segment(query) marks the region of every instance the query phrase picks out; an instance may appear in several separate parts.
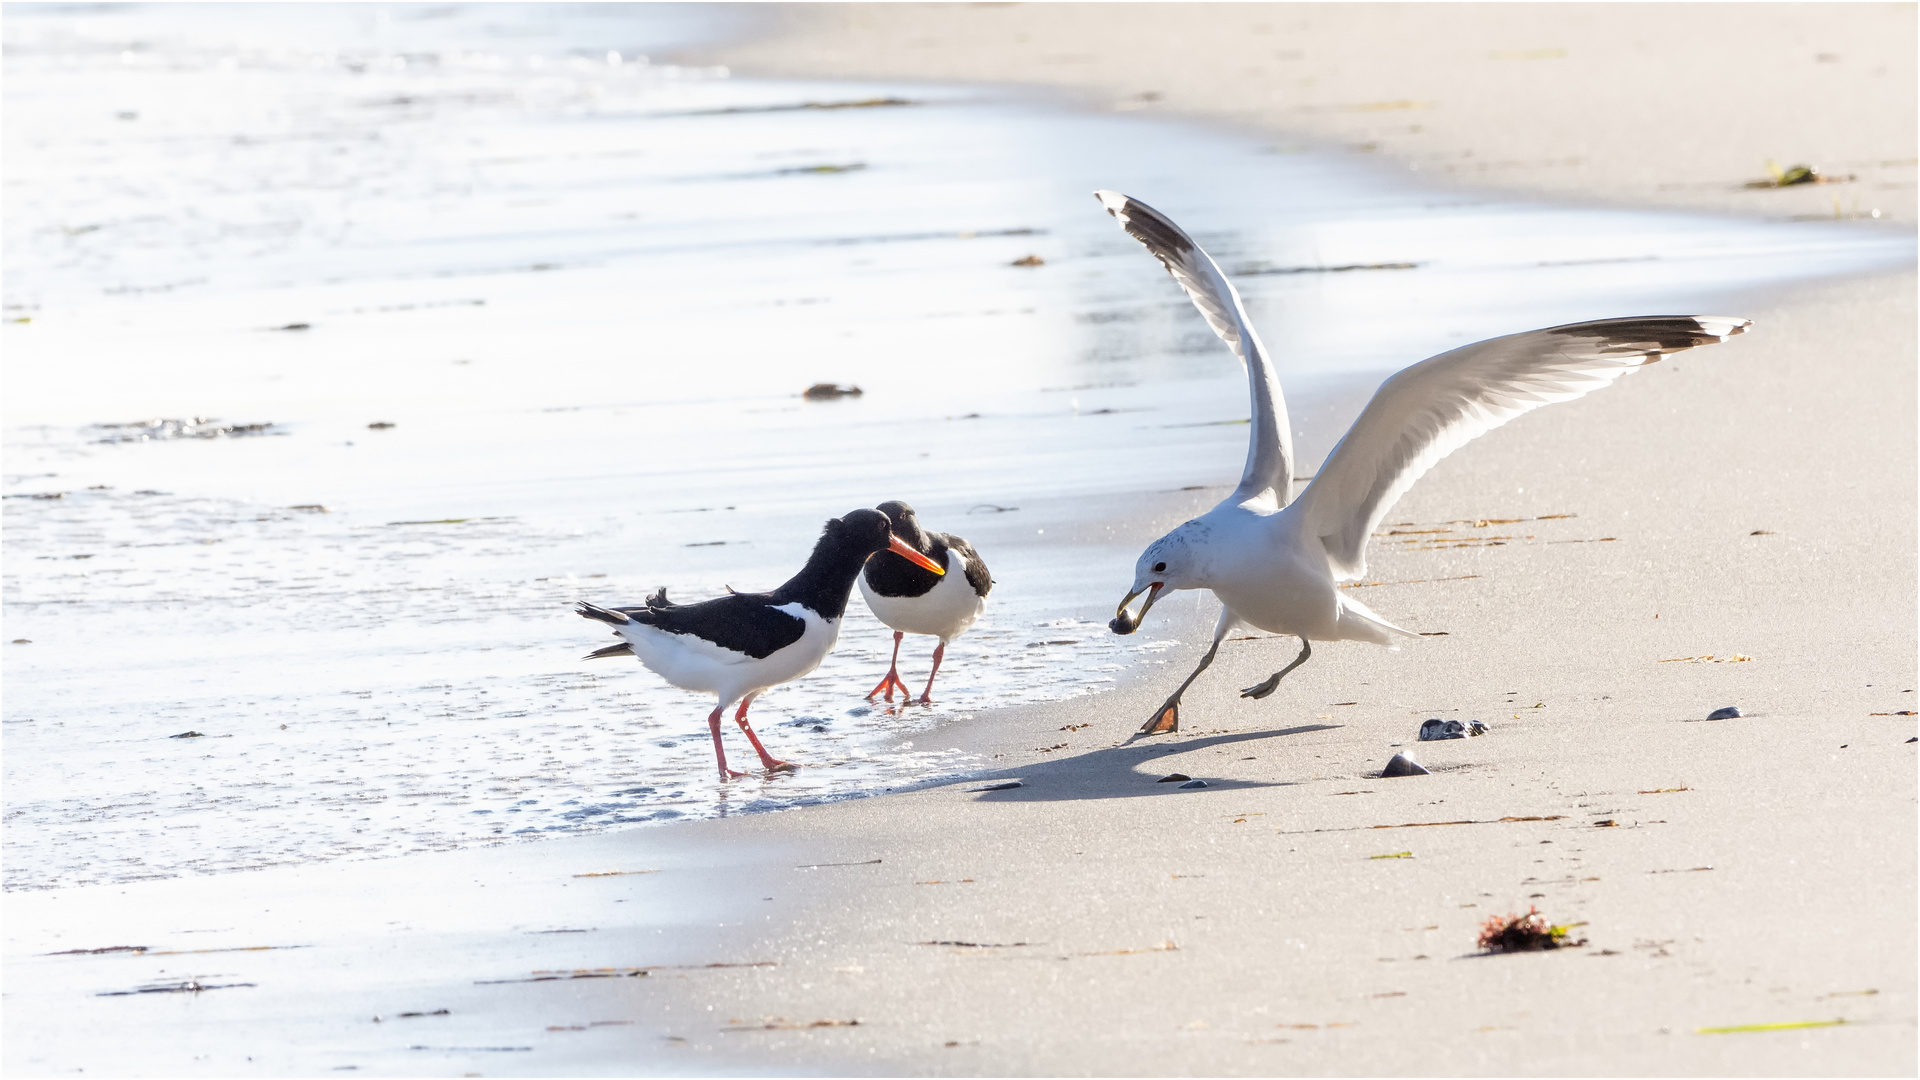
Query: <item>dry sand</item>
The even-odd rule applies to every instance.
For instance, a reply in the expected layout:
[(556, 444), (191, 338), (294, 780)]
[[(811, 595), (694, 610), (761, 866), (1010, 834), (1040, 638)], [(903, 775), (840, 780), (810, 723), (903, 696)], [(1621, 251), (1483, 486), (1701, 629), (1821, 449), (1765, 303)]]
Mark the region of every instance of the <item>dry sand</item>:
[[(1065, 89), (1091, 107), (1184, 115), (1390, 157), (1434, 179), (1596, 202), (1769, 215), (1871, 215), (1914, 222), (1916, 135), (1915, 7), (1907, 4), (867, 4), (782, 6), (781, 32), (705, 56), (753, 74), (1008, 82)], [(1766, 177), (1768, 160), (1787, 168), (1801, 163), (1853, 183), (1752, 191), (1743, 184)]]
[[(1198, 651), (1182, 650), (1113, 694), (983, 718), (942, 741), (999, 758), (1021, 789), (975, 794), (970, 784), (763, 816), (453, 855), (7, 898), (11, 922), (87, 928), (45, 948), (115, 945), (188, 899), (235, 944), (293, 944), (303, 931), (335, 951), (251, 954), (226, 966), (261, 984), (232, 1014), (261, 1041), (321, 1047), (241, 1065), (231, 1034), (164, 1071), (317, 1071), (362, 1060), (367, 1071), (559, 1072), (1912, 1074), (1916, 1071), (1916, 812), (1915, 709), (1915, 278), (1904, 273), (1755, 299), (1752, 335), (1648, 370), (1595, 397), (1526, 417), (1460, 450), (1417, 485), (1390, 518), (1505, 544), (1376, 546), (1368, 604), (1431, 638), (1400, 651), (1330, 644), (1263, 703), (1234, 696), (1292, 656), (1291, 640), (1234, 642), (1188, 697), (1186, 731), (1121, 745)], [(994, 79), (1068, 86), (1095, 102), (1157, 89), (1161, 107), (1307, 137), (1370, 141), (1410, 162), (1533, 161), (1469, 178), (1583, 198), (1779, 213), (1819, 211), (1830, 191), (1734, 191), (1768, 157), (1860, 173), (1841, 193), (1913, 221), (1912, 7), (1020, 7), (797, 9), (781, 35), (722, 55), (744, 71)], [(1472, 956), (1479, 921), (1532, 904), (1589, 938), (1584, 948), (1515, 956)], [(1488, 737), (1414, 746), (1433, 776), (1380, 781), (1373, 774), (1426, 716), (1487, 719)], [(578, 1038), (568, 1055), (378, 1057), (374, 1045), (508, 1042)], [(167, 1003), (138, 1014), (48, 1017), (48, 1031), (68, 1040), (176, 1025)], [(762, 962), (770, 966), (658, 969), (645, 976), (473, 986), (546, 968)], [(1143, 543), (1207, 501), (1181, 494), (1112, 509)], [(445, 1028), (392, 1030), (397, 1010), (451, 1007)], [(302, 964), (334, 971), (305, 994), (265, 987)], [(353, 927), (326, 918), (327, 896), (364, 897)], [(1721, 1034), (1699, 1028), (1839, 1020), (1845, 1025)], [(307, 922), (274, 922), (269, 908), (318, 899)], [(1403, 99), (1432, 107), (1363, 113), (1338, 107)], [(1152, 782), (1174, 769), (1209, 781), (1201, 791)], [(1282, 91), (1262, 73), (1282, 67), (1314, 85)], [(602, 868), (659, 869), (657, 874), (581, 880)], [(595, 934), (531, 938), (530, 931), (592, 927)], [(1747, 717), (1704, 722), (1727, 703)], [(1491, 59), (1559, 48), (1560, 58)]]

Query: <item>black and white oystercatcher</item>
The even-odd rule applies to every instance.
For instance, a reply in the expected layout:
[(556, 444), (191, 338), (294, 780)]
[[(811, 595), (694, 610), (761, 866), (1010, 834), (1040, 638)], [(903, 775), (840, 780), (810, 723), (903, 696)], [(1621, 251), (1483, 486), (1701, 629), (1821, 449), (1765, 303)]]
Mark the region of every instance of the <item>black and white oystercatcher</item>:
[[(1250, 443), (1242, 479), (1235, 491), (1217, 506), (1151, 543), (1137, 562), (1134, 582), (1110, 626), (1116, 633), (1131, 634), (1162, 592), (1205, 588), (1224, 605), (1210, 647), (1192, 673), (1139, 730), (1141, 735), (1178, 730), (1178, 703), (1185, 690), (1211, 662), (1227, 632), (1241, 624), (1301, 638), (1298, 658), (1241, 696), (1258, 699), (1272, 694), (1283, 677), (1311, 656), (1310, 641), (1356, 640), (1387, 645), (1416, 635), (1376, 615), (1340, 586), (1364, 579), (1366, 543), (1397, 499), (1438, 461), (1473, 438), (1537, 407), (1577, 398), (1673, 353), (1721, 342), (1748, 329), (1747, 319), (1716, 316), (1640, 316), (1571, 324), (1503, 336), (1464, 346), (1411, 365), (1385, 381), (1297, 499), (1293, 497), (1293, 454), (1280, 383), (1234, 289), (1210, 257), (1179, 227), (1151, 207), (1116, 192), (1098, 191), (1095, 196), (1123, 228), (1157, 257), (1248, 371), (1251, 406)], [(1142, 592), (1148, 597), (1136, 616), (1127, 607)]]
[(953, 535), (923, 530), (911, 505), (893, 499), (876, 508), (888, 518), (893, 533), (932, 563), (943, 565), (946, 573), (936, 574), (924, 568), (924, 564), (887, 551), (869, 560), (860, 577), (860, 587), (870, 609), (882, 622), (894, 630), (894, 650), (889, 672), (867, 697), (883, 695), (890, 702), (896, 688), (910, 701), (911, 692), (897, 674), (897, 658), (904, 633), (931, 635), (940, 639), (933, 655), (933, 668), (919, 703), (930, 704), (930, 693), (948, 642), (966, 631), (980, 615), (993, 582), (983, 560), (967, 541)]
[(641, 606), (609, 609), (580, 601), (578, 614), (612, 625), (621, 643), (594, 651), (586, 659), (632, 655), (671, 684), (682, 689), (717, 694), (718, 704), (708, 718), (722, 780), (748, 775), (728, 768), (719, 725), (728, 706), (739, 702), (735, 719), (768, 771), (795, 768), (769, 755), (745, 717), (750, 705), (759, 692), (811, 673), (833, 648), (855, 579), (870, 556), (891, 550), (904, 559), (919, 561), (936, 577), (943, 569), (891, 533), (887, 516), (873, 509), (860, 509), (828, 521), (805, 566), (786, 583), (769, 593), (737, 593), (683, 606), (667, 600), (664, 587)]

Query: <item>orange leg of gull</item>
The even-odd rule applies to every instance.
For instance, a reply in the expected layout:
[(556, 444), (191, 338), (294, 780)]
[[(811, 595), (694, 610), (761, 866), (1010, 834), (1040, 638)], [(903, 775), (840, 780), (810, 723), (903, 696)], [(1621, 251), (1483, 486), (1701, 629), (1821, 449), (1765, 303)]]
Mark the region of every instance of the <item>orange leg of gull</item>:
[(729, 769), (722, 741), (721, 724), (727, 704), (723, 702), (709, 715), (709, 724), (721, 779), (725, 780), (745, 777), (750, 774)]
[(919, 700), (919, 704), (931, 704), (930, 694), (934, 679), (937, 674), (944, 655), (945, 642), (941, 641), (936, 647), (933, 657), (933, 668), (923, 693)]
[(883, 679), (866, 697), (869, 701), (885, 692), (885, 700), (891, 702), (896, 688), (900, 691), (904, 700), (911, 700), (911, 692), (899, 677), (897, 670), (897, 662), (898, 654), (904, 634), (897, 630), (894, 635), (894, 649), (889, 671)]
[(769, 771), (794, 771), (799, 767), (792, 763), (773, 758), (760, 741), (747, 720), (746, 713), (755, 695), (750, 695), (741, 702), (735, 717), (736, 722), (746, 735), (759, 757), (764, 768)]

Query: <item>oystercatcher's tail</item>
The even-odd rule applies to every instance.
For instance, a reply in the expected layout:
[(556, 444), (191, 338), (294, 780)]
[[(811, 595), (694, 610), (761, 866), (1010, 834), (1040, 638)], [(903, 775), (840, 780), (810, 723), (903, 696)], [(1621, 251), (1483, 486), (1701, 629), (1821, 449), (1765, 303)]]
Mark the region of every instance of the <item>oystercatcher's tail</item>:
[(629, 615), (619, 611), (604, 608), (586, 601), (579, 601), (575, 612), (583, 617), (608, 623), (617, 626), (625, 625), (634, 620)]

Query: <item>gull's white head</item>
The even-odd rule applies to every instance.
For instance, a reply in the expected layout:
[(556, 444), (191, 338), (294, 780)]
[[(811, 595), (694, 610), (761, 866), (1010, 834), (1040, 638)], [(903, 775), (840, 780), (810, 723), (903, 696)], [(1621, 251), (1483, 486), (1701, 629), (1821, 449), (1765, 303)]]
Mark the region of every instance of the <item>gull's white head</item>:
[[(1119, 634), (1130, 634), (1141, 624), (1147, 612), (1164, 592), (1207, 587), (1201, 576), (1199, 549), (1207, 526), (1197, 519), (1185, 523), (1150, 544), (1137, 561), (1133, 587), (1118, 607), (1115, 619), (1109, 623), (1110, 629)], [(1144, 592), (1147, 598), (1137, 614), (1128, 612), (1128, 605)]]

